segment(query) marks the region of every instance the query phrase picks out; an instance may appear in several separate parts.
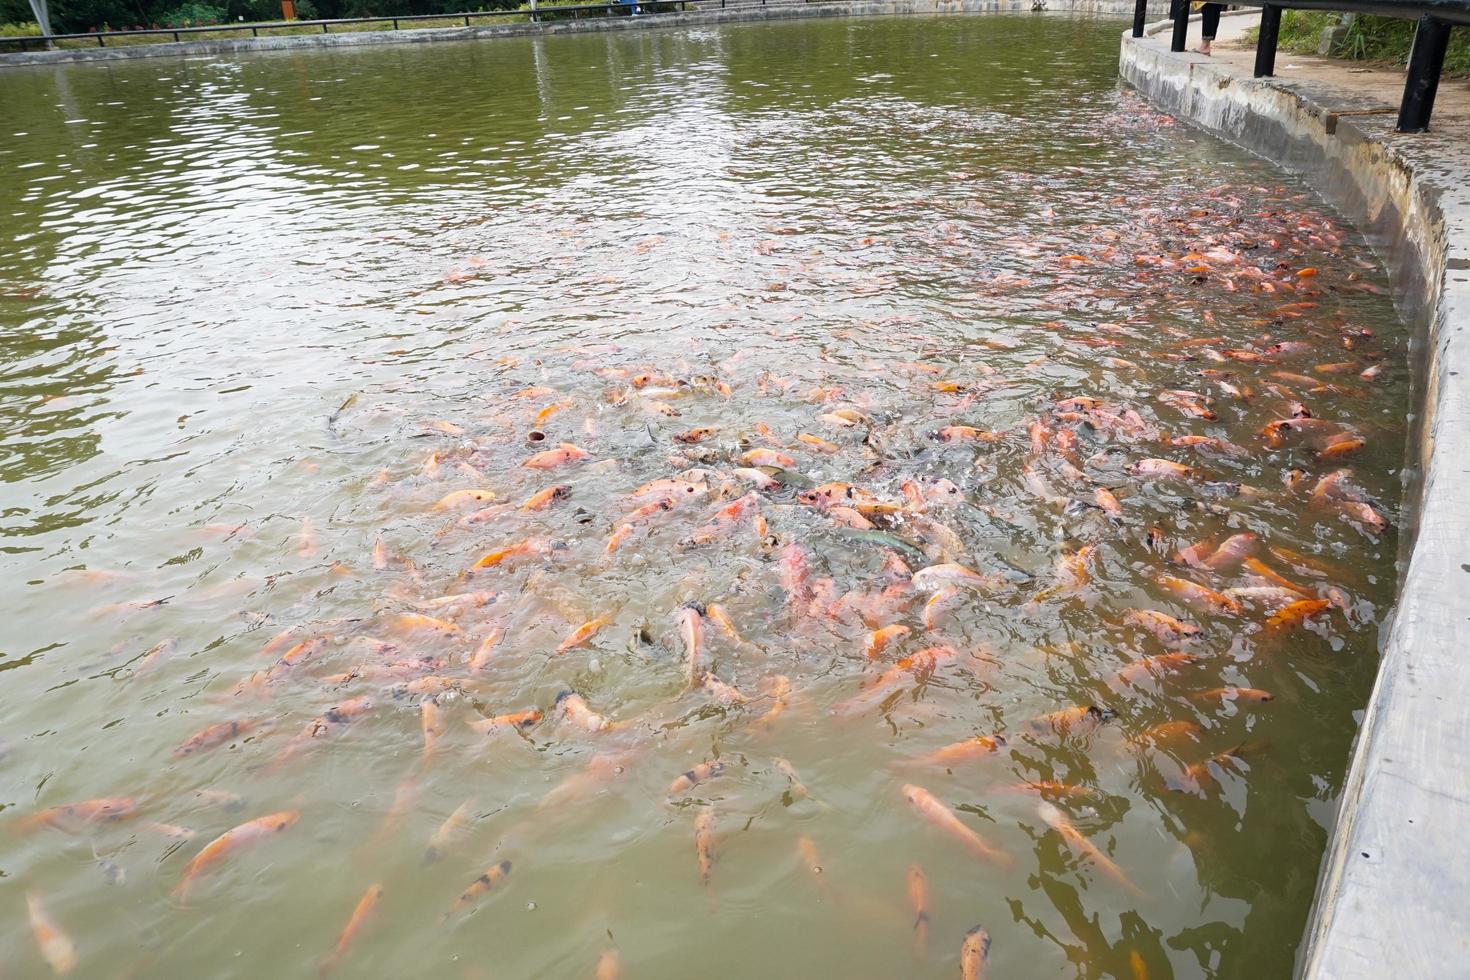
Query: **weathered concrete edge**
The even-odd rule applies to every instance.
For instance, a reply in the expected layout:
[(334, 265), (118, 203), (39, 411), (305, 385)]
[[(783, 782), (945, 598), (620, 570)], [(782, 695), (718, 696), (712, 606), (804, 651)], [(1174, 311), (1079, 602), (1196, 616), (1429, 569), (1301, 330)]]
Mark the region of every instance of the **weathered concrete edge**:
[(1343, 117), (1341, 111), (1384, 109), (1339, 90), (1281, 79), (1256, 80), (1197, 55), (1169, 53), (1165, 38), (1124, 36), (1120, 64), (1123, 78), (1158, 105), (1312, 179), (1322, 195), (1359, 223), (1381, 249), (1414, 329), (1414, 429), (1408, 450), (1398, 603), (1383, 644), (1379, 674), (1359, 733), (1297, 968), (1306, 977), (1464, 976), (1470, 945), (1470, 860), (1463, 845), (1470, 823), (1470, 775), (1463, 760), (1470, 724), (1470, 543), (1470, 352), (1466, 336), (1470, 304), (1470, 148), (1434, 136), (1395, 134), (1393, 112)]
[[(746, 21), (772, 21), (819, 17), (847, 17), (885, 15), (1030, 12), (1033, 0), (845, 0), (841, 2), (739, 7), (631, 17), (600, 17), (539, 23), (488, 24), (479, 26), (390, 31), (376, 31), (174, 42), (122, 47), (0, 54), (0, 68), (6, 67), (158, 57), (236, 54), (270, 51), (350, 47), (378, 44), (435, 42), (708, 25)], [(1133, 0), (1048, 0), (1049, 12), (1133, 16)], [(1167, 7), (1167, 0), (1150, 0), (1150, 11), (1161, 17)]]

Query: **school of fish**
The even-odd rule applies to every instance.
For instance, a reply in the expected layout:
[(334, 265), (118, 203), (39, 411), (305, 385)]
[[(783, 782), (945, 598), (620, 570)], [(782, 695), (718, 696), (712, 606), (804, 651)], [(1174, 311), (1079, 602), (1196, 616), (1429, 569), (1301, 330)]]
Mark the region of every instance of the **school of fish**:
[[(1310, 701), (1278, 699), (1271, 680), (1294, 657), (1317, 656), (1376, 621), (1343, 559), (1355, 550), (1390, 549), (1396, 510), (1360, 461), (1369, 448), (1402, 439), (1396, 421), (1362, 411), (1388, 376), (1406, 370), (1395, 344), (1356, 324), (1346, 304), (1372, 287), (1333, 220), (1275, 189), (1222, 186), (1188, 205), (1148, 208), (1127, 228), (1096, 227), (1087, 239), (1007, 241), (1050, 286), (1035, 314), (1058, 359), (1091, 363), (1071, 384), (1038, 386), (989, 362), (1014, 345), (1002, 334), (940, 341), (916, 319), (871, 324), (874, 355), (838, 361), (793, 340), (785, 360), (740, 344), (650, 353), (612, 343), (495, 360), (474, 406), (433, 418), (404, 412), (389, 393), (362, 392), (331, 410), (325, 426), (342, 441), (386, 419), (396, 427), (394, 461), (361, 474), (361, 487), (394, 514), (368, 540), (341, 534), (320, 513), (294, 520), (282, 548), (293, 560), (370, 587), (379, 600), (356, 610), (250, 610), (250, 663), (215, 663), (203, 683), (197, 729), (157, 758), (211, 803), (182, 818), (166, 796), (124, 785), (6, 815), (13, 833), (103, 836), (118, 827), (166, 841), (167, 897), (183, 916), (249, 874), (267, 873), (277, 839), (310, 832), (324, 817), (308, 795), (269, 808), (252, 802), (278, 774), (322, 765), (370, 727), (407, 747), (379, 833), (392, 836), (445, 759), (555, 751), (573, 762), (536, 797), (494, 806), (496, 783), (463, 786), (463, 800), (417, 848), (417, 865), (364, 867), (358, 900), (312, 954), (320, 974), (351, 975), (406, 876), (436, 883), (441, 926), (500, 913), (538, 861), (538, 828), (556, 811), (635, 796), (652, 821), (686, 842), (689, 933), (721, 908), (721, 889), (756, 801), (775, 794), (812, 819), (786, 830), (792, 862), (816, 897), (904, 933), (915, 961), (941, 961), (966, 978), (984, 977), (993, 950), (1023, 938), (1000, 921), (974, 922), (936, 897), (946, 881), (1010, 881), (1044, 866), (1125, 902), (1166, 900), (1141, 884), (1150, 853), (1120, 850), (1109, 829), (1107, 794), (1081, 771), (1007, 765), (1063, 744), (1103, 768), (1137, 763), (1150, 791), (1208, 800), (1285, 746), (1243, 738), (1238, 720), (1267, 712), (1311, 711)], [(833, 859), (853, 860), (822, 822), (842, 795), (815, 759), (789, 760), (792, 730), (829, 730), (887, 774), (884, 806), (910, 815), (913, 840), (943, 850), (942, 864), (914, 852), (885, 895), (846, 892)], [(67, 935), (65, 906), (33, 890), (24, 902), (38, 953), (57, 976), (75, 969), (87, 950)], [(173, 637), (149, 636), (131, 646), (124, 676), (139, 686), (196, 670)], [(582, 972), (600, 979), (636, 974), (638, 950), (607, 943)], [(136, 625), (162, 597), (138, 593), (92, 612)], [(1316, 550), (1278, 542), (1273, 527), (1316, 527)], [(979, 292), (999, 297), (1027, 283), (1008, 274), (976, 277)], [(976, 806), (1020, 799), (1020, 821), (996, 822)], [(248, 523), (200, 529), (214, 537), (277, 533)], [(208, 760), (230, 751), (239, 762), (223, 782)], [(1149, 975), (1141, 950), (1120, 950), (1135, 978)], [(1183, 308), (1193, 328), (1160, 321), (1160, 310)]]

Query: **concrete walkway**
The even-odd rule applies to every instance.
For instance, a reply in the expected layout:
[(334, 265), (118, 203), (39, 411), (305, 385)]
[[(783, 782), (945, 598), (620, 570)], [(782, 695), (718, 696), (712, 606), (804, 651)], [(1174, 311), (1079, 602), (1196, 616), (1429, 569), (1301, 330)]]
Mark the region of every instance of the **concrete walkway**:
[[(1404, 72), (1398, 69), (1370, 68), (1357, 63), (1278, 51), (1276, 62), (1276, 83), (1309, 85), (1315, 101), (1320, 97), (1335, 105), (1338, 100), (1358, 106), (1357, 111), (1383, 110), (1390, 132), (1395, 121), (1404, 86)], [(1259, 11), (1249, 10), (1223, 17), (1211, 60), (1246, 78), (1251, 77), (1254, 65), (1255, 44), (1244, 39), (1245, 32), (1259, 24)], [(1470, 134), (1470, 79), (1442, 81), (1438, 93), (1431, 127), (1455, 142), (1463, 143)], [(1199, 24), (1196, 20), (1191, 23), (1188, 48), (1198, 48), (1200, 41)], [(1424, 142), (1421, 136), (1405, 137), (1408, 143)]]
[[(1470, 977), (1470, 770), (1465, 761), (1470, 738), (1470, 86), (1461, 81), (1441, 85), (1429, 134), (1393, 133), (1403, 82), (1403, 73), (1278, 52), (1276, 79), (1252, 80), (1253, 51), (1237, 40), (1260, 16), (1251, 11), (1225, 17), (1213, 57), (1170, 53), (1168, 23), (1153, 25), (1145, 39), (1124, 38), (1120, 66), (1124, 78), (1162, 107), (1307, 176), (1327, 199), (1359, 223), (1380, 250), (1400, 292), (1401, 308), (1413, 326), (1413, 433), (1407, 453), (1398, 604), (1384, 640), (1379, 675), (1360, 731), (1298, 968), (1306, 977)], [(1190, 48), (1198, 45), (1198, 23), (1190, 32)]]

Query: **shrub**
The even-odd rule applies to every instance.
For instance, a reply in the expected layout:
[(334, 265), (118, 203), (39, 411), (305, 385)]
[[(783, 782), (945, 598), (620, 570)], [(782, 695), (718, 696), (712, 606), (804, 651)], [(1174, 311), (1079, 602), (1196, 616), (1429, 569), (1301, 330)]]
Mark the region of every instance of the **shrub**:
[[(1330, 53), (1335, 57), (1401, 67), (1407, 63), (1416, 27), (1413, 20), (1358, 15), (1354, 17), (1343, 37)], [(1283, 13), (1279, 41), (1280, 50), (1301, 54), (1315, 54), (1324, 29), (1338, 23), (1341, 17), (1337, 14), (1288, 9)], [(1445, 73), (1458, 76), (1470, 74), (1470, 39), (1463, 30), (1452, 31), (1445, 64)], [(1254, 29), (1246, 35), (1253, 43), (1258, 32)]]
[(41, 34), (39, 24), (34, 22), (26, 23), (6, 23), (0, 24), (0, 37), (15, 37), (38, 36)]
[(180, 6), (157, 15), (155, 19), (164, 27), (176, 27), (199, 26), (220, 23), (227, 17), (225, 8), (194, 2), (187, 2)]

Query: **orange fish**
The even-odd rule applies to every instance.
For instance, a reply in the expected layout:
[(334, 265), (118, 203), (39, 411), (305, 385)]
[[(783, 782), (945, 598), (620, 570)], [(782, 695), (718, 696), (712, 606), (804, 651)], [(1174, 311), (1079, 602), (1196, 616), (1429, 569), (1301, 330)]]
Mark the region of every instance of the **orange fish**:
[(390, 622), (390, 627), (397, 632), (427, 634), (442, 637), (460, 637), (464, 632), (457, 626), (443, 619), (416, 613), (405, 613), (397, 616)]
[(797, 440), (817, 451), (827, 454), (834, 454), (841, 451), (842, 447), (837, 444), (808, 433), (797, 433)]
[(1115, 495), (1107, 489), (1099, 486), (1094, 489), (1094, 500), (1098, 507), (1104, 511), (1109, 517), (1120, 517), (1123, 512), (1122, 505)]
[(489, 553), (477, 561), (473, 567), (477, 569), (497, 566), (512, 558), (528, 556), (544, 556), (550, 554), (556, 546), (549, 540), (542, 538), (528, 538), (519, 542)]
[(966, 932), (961, 951), (961, 962), (962, 980), (983, 980), (986, 968), (991, 941), (987, 932), (981, 926), (976, 926)]
[(1114, 676), (1114, 683), (1119, 684), (1136, 684), (1146, 679), (1157, 679), (1160, 675), (1174, 671), (1199, 659), (1196, 655), (1180, 652), (1171, 652), (1159, 655), (1145, 657), (1135, 661), (1117, 672)]
[(471, 673), (481, 673), (489, 663), (493, 655), (494, 650), (503, 636), (505, 631), (502, 627), (492, 627), (477, 647), (470, 660), (468, 666)]
[(443, 735), (446, 727), (438, 704), (432, 697), (427, 697), (420, 703), (421, 715), (421, 728), (424, 740), (424, 745), (421, 758), (425, 763), (430, 759), (438, 742)]
[(1141, 896), (1142, 892), (1131, 881), (1117, 864), (1070, 823), (1062, 812), (1050, 803), (1043, 802), (1038, 805), (1038, 813), (1046, 824), (1060, 833), (1071, 847), (1089, 858), (1106, 874), (1134, 894)]
[(602, 951), (597, 962), (594, 975), (594, 980), (621, 980), (622, 975), (620, 955), (616, 949), (609, 948)]
[(486, 894), (505, 881), (513, 866), (509, 860), (504, 860), (487, 868), (456, 900), (444, 917), (446, 919), (477, 902)]
[(747, 697), (737, 688), (720, 680), (711, 673), (705, 673), (700, 686), (702, 690), (706, 691), (715, 702), (727, 704), (742, 704), (748, 701)]
[(771, 706), (755, 723), (758, 727), (766, 728), (770, 727), (778, 716), (784, 711), (787, 706), (792, 687), (790, 679), (784, 675), (774, 675), (763, 680), (761, 685), (771, 700)]
[(1227, 570), (1240, 564), (1256, 546), (1258, 538), (1248, 531), (1230, 536), (1208, 557), (1203, 560), (1202, 565), (1216, 571)]
[(778, 770), (787, 777), (790, 791), (794, 796), (812, 800), (826, 808), (826, 804), (817, 799), (799, 777), (794, 767), (788, 760), (778, 757), (773, 757), (773, 762)]
[(133, 669), (133, 677), (140, 677), (149, 672), (165, 659), (172, 654), (177, 647), (178, 641), (172, 638), (160, 642), (148, 650), (141, 658)]
[(239, 684), (234, 692), (236, 696), (250, 693), (280, 682), (295, 668), (313, 659), (326, 645), (325, 638), (317, 637), (300, 641), (284, 653), (268, 671), (256, 671)]
[(672, 509), (675, 501), (670, 498), (660, 498), (633, 511), (623, 517), (610, 538), (606, 549), (607, 553), (612, 553), (636, 528), (638, 524), (652, 516)]
[(319, 975), (324, 977), (331, 973), (340, 961), (355, 938), (361, 931), (382, 897), (383, 889), (380, 883), (369, 886), (357, 904), (338, 938), (333, 951), (319, 966)]
[(1198, 743), (1205, 730), (1196, 722), (1185, 720), (1175, 720), (1154, 725), (1139, 734), (1134, 741), (1155, 746), (1169, 745), (1186, 739)]
[(959, 652), (950, 646), (935, 646), (921, 650), (909, 657), (903, 658), (882, 673), (867, 690), (837, 705), (835, 709), (840, 714), (864, 709), (883, 700), (889, 694), (908, 680), (910, 676), (931, 673), (940, 666), (959, 658)]
[(706, 606), (705, 613), (710, 620), (718, 625), (725, 634), (733, 641), (739, 645), (745, 642), (737, 630), (729, 614), (721, 604), (711, 603)]
[(745, 452), (739, 458), (744, 465), (750, 467), (773, 466), (788, 470), (794, 470), (798, 464), (795, 458), (775, 450), (760, 448)]
[(572, 489), (570, 485), (560, 484), (546, 487), (531, 496), (519, 508), (523, 511), (532, 511), (544, 509), (552, 504), (568, 499), (571, 495)]
[(218, 723), (205, 727), (181, 743), (172, 753), (174, 757), (179, 758), (220, 746), (248, 734), (256, 728), (259, 722), (253, 719), (245, 719)]
[(907, 783), (902, 789), (903, 796), (925, 820), (948, 833), (962, 843), (975, 855), (1007, 869), (1014, 866), (1012, 857), (990, 847), (976, 832), (961, 821), (950, 808), (921, 787)]
[(827, 516), (842, 525), (859, 530), (875, 530), (877, 526), (855, 509), (843, 506), (833, 506), (826, 510)]
[(696, 498), (709, 492), (705, 482), (676, 479), (658, 479), (643, 485), (633, 491), (630, 497), (635, 500), (669, 501), (674, 502)]
[(177, 840), (189, 840), (196, 836), (195, 832), (188, 828), (176, 825), (157, 822), (148, 822), (143, 825), (145, 829), (158, 833), (165, 837)]
[(286, 745), (276, 759), (276, 765), (283, 763), (313, 744), (313, 740), (327, 737), (335, 734), (352, 721), (374, 706), (374, 701), (370, 696), (364, 695), (339, 703), (312, 720)]
[(992, 791), (996, 792), (1018, 794), (1033, 794), (1052, 799), (1071, 799), (1094, 800), (1099, 796), (1098, 791), (1088, 787), (1075, 785), (1053, 780), (1029, 780), (1004, 786), (994, 787)]
[(262, 816), (242, 824), (225, 832), (208, 844), (190, 861), (173, 893), (175, 898), (182, 900), (199, 877), (224, 861), (232, 854), (244, 847), (258, 843), (282, 832), (295, 824), (300, 819), (300, 811), (288, 810)]
[(540, 721), (544, 714), (538, 709), (526, 709), (479, 720), (471, 723), (469, 727), (474, 731), (480, 734), (486, 734), (501, 726), (513, 728), (526, 729), (532, 727)]
[(24, 828), (44, 826), (69, 831), (96, 824), (116, 822), (137, 815), (137, 801), (130, 797), (105, 797), (47, 808), (26, 818), (22, 823)]
[(1301, 595), (1310, 595), (1309, 590), (1287, 579), (1276, 572), (1259, 559), (1249, 558), (1242, 563), (1245, 569), (1273, 584), (1290, 590)]
[(552, 469), (573, 463), (587, 458), (590, 454), (573, 444), (564, 442), (554, 449), (543, 451), (530, 456), (521, 463), (521, 467), (535, 469)]
[(700, 664), (702, 644), (702, 619), (700, 610), (697, 606), (685, 605), (675, 615), (676, 624), (685, 649), (687, 683), (691, 689), (697, 685), (703, 669)]
[(715, 857), (713, 838), (715, 830), (715, 816), (712, 808), (706, 807), (701, 809), (695, 820), (695, 845), (700, 879), (706, 891), (711, 910), (713, 909), (714, 899), (712, 888), (712, 869)]
[(814, 841), (809, 836), (803, 835), (798, 838), (797, 845), (799, 858), (802, 864), (812, 873), (825, 900), (831, 903), (837, 901), (826, 878), (824, 866)]
[(906, 876), (908, 897), (914, 916), (912, 927), (914, 935), (914, 956), (920, 960), (924, 959), (927, 953), (929, 930), (931, 922), (930, 915), (930, 898), (928, 881), (921, 867), (915, 863), (908, 867)]
[(1229, 596), (1193, 582), (1173, 576), (1160, 576), (1157, 581), (1160, 585), (1188, 604), (1217, 613), (1238, 613), (1242, 610), (1240, 604)]
[(718, 433), (719, 429), (711, 427), (696, 427), (673, 436), (674, 441), (686, 445), (698, 443), (712, 437)]
[(1319, 460), (1334, 460), (1355, 454), (1366, 446), (1366, 440), (1360, 437), (1345, 436), (1334, 440), (1318, 451), (1316, 455)]
[(1064, 736), (1077, 732), (1094, 729), (1114, 719), (1115, 713), (1110, 709), (1089, 705), (1083, 705), (1060, 710), (1036, 717), (1027, 722), (1028, 727), (1039, 733), (1053, 733)]
[(474, 801), (468, 798), (448, 816), (431, 837), (425, 850), (423, 858), (424, 863), (432, 863), (438, 859), (461, 832), (473, 813)]
[(433, 510), (440, 511), (458, 509), (469, 504), (481, 505), (495, 500), (497, 496), (495, 492), (486, 488), (472, 488), (453, 492), (443, 497), (433, 505)]
[(964, 594), (962, 590), (954, 586), (945, 586), (936, 590), (925, 603), (922, 615), (923, 624), (926, 630), (933, 631), (944, 621), (949, 611)]
[(686, 792), (699, 784), (722, 774), (726, 766), (723, 760), (715, 759), (697, 765), (678, 776), (670, 785), (668, 792), (670, 796), (678, 795)]
[(75, 969), (80, 961), (73, 941), (47, 913), (37, 893), (30, 891), (26, 895), (30, 927), (41, 954), (56, 975), (64, 975)]
[(926, 567), (914, 573), (912, 577), (912, 586), (922, 592), (934, 592), (944, 587), (980, 588), (991, 584), (989, 578), (966, 567), (955, 563), (943, 563)]
[(608, 730), (613, 726), (613, 722), (607, 717), (592, 710), (581, 696), (570, 690), (566, 690), (558, 694), (555, 703), (562, 710), (569, 721), (589, 732), (595, 733)]
[(1274, 630), (1288, 628), (1300, 625), (1307, 619), (1325, 611), (1333, 604), (1327, 599), (1302, 599), (1291, 603), (1278, 610), (1266, 620), (1266, 628)]
[(625, 772), (626, 765), (636, 754), (630, 750), (619, 751), (599, 753), (593, 756), (581, 770), (569, 776), (556, 786), (549, 790), (538, 804), (539, 810), (589, 795), (604, 783)]
[(314, 524), (310, 518), (303, 518), (297, 540), (298, 541), (297, 554), (303, 558), (311, 558), (316, 556), (319, 550), (319, 537)]
[(571, 401), (559, 401), (551, 403), (537, 413), (532, 422), (533, 426), (539, 428), (550, 417), (557, 412), (565, 409), (574, 407), (575, 403)]
[(973, 441), (991, 443), (1005, 439), (1005, 433), (988, 431), (965, 425), (951, 425), (945, 426), (930, 433), (930, 438), (943, 442)]
[(556, 653), (560, 654), (588, 642), (592, 637), (612, 620), (611, 615), (602, 615), (583, 624), (571, 633), (556, 649)]
[(881, 628), (870, 633), (865, 642), (864, 649), (865, 654), (869, 660), (877, 659), (887, 647), (910, 634), (912, 630), (906, 626), (894, 624)]
[(682, 547), (693, 547), (708, 544), (730, 533), (743, 517), (757, 510), (759, 498), (752, 492), (741, 497), (721, 509), (697, 531), (679, 542)]
[(948, 745), (915, 758), (912, 763), (918, 765), (949, 765), (996, 753), (1008, 744), (1004, 736), (995, 736), (976, 736)]
[(1200, 476), (1199, 471), (1189, 466), (1162, 459), (1148, 458), (1130, 464), (1126, 469), (1132, 475), (1158, 479), (1194, 480)]
[(1388, 526), (1388, 520), (1370, 505), (1364, 502), (1345, 502), (1339, 506), (1350, 517), (1369, 528), (1374, 534), (1381, 534)]

